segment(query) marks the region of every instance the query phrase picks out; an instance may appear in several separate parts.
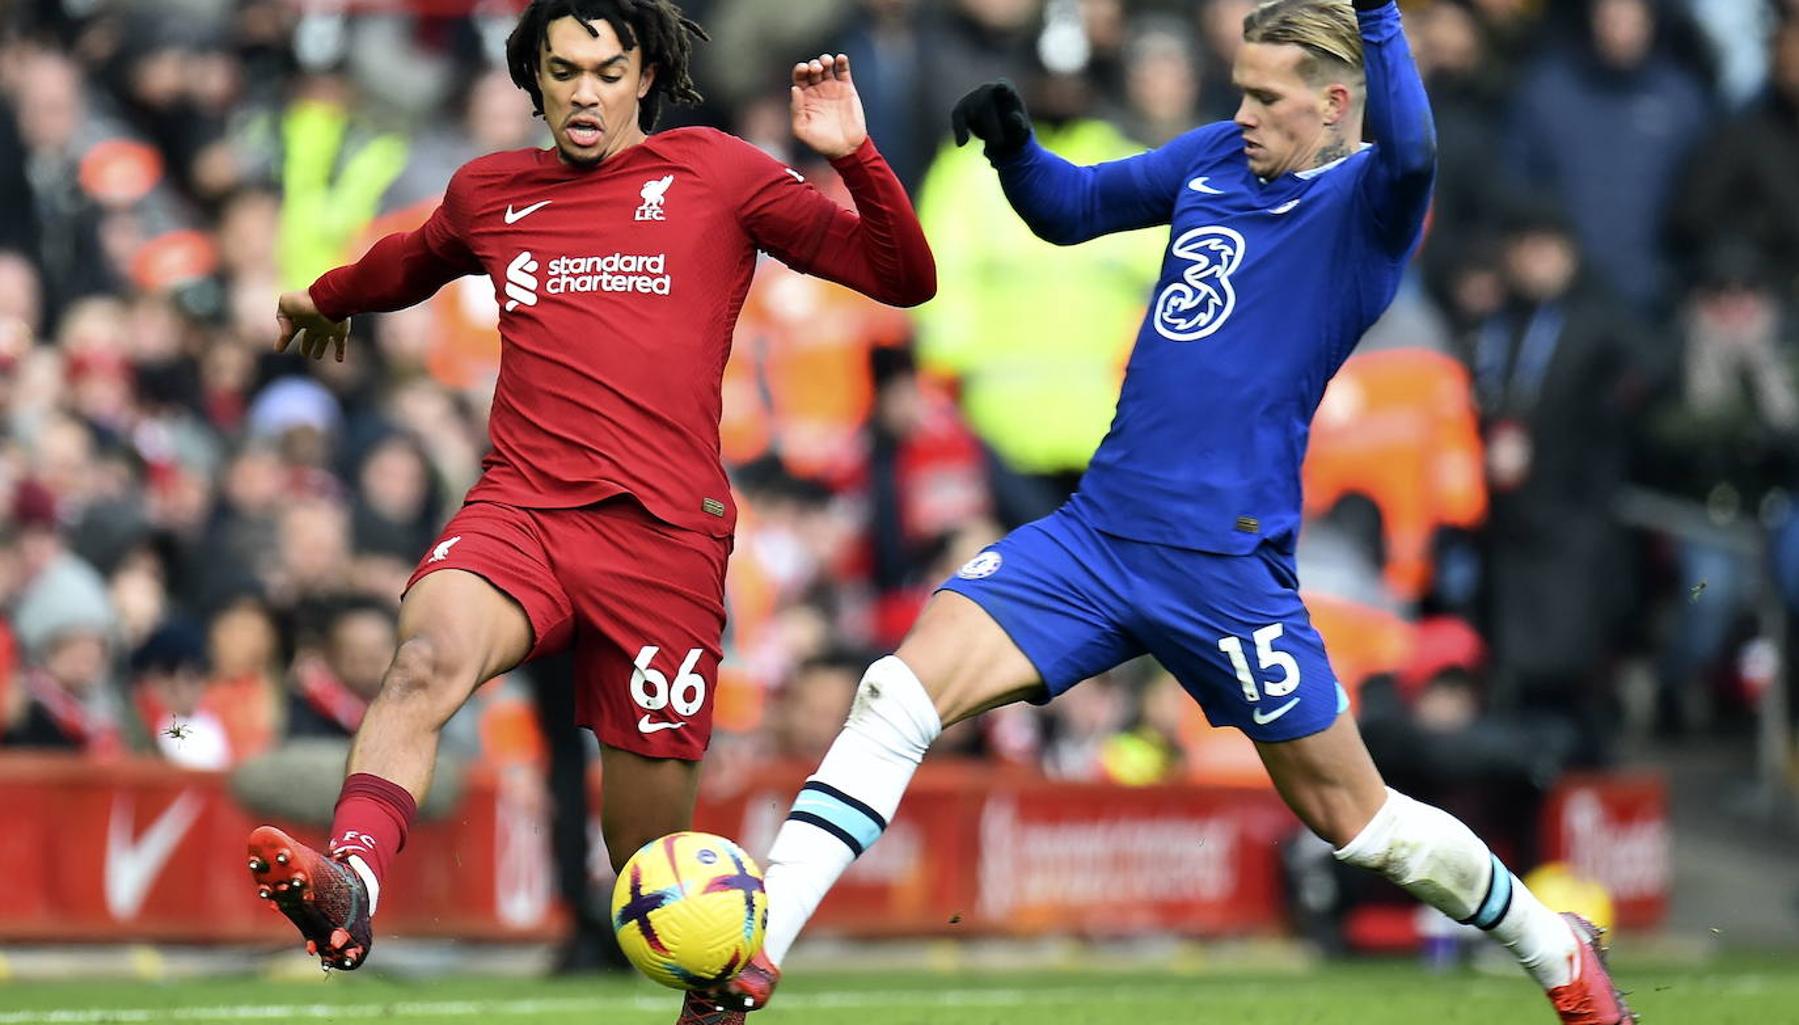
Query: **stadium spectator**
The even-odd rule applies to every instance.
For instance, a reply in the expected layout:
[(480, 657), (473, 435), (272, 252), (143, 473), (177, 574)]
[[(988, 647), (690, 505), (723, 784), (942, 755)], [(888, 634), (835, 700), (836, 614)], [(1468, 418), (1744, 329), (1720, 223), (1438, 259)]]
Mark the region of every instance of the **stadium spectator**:
[(102, 578), (89, 564), (65, 548), (57, 520), (56, 496), (37, 481), (24, 481), (15, 488), (11, 518), (19, 554), (16, 597), (10, 619), (25, 657), (19, 685), (12, 688), (2, 738), (6, 745), (65, 748), (105, 757), (123, 752), (122, 713), (110, 683), (116, 622)]
[[(1759, 567), (1738, 538), (1755, 537), (1799, 475), (1799, 387), (1794, 367), (1799, 331), (1771, 285), (1768, 267), (1750, 243), (1729, 239), (1717, 241), (1698, 261), (1696, 285), (1681, 314), (1683, 342), (1678, 382), (1652, 422), (1657, 487), (1702, 504), (1714, 535), (1686, 537), (1677, 544), (1678, 583), (1688, 591), (1688, 600), (1674, 602), (1675, 624), (1660, 658), (1660, 722), (1669, 732), (1680, 732), (1707, 719), (1721, 695), (1708, 686), (1759, 590)], [(1703, 601), (1691, 590), (1702, 586)]]
[(53, 325), (67, 305), (79, 297), (117, 289), (118, 279), (102, 245), (102, 209), (83, 187), (82, 159), (97, 140), (114, 133), (90, 113), (85, 85), (78, 65), (59, 53), (38, 49), (15, 51), (16, 70), (7, 83), (20, 145), (16, 150), (0, 144), (0, 157), (13, 163), (0, 173), (0, 180), (24, 181), (26, 189), (9, 193), (6, 234), (29, 246), (44, 281), (48, 319)]
[(1199, 64), (1189, 28), (1179, 19), (1145, 16), (1132, 24), (1128, 45), (1124, 49), (1124, 91), (1128, 106), (1125, 119), (1127, 133), (1144, 146), (1157, 147), (1198, 124), (1201, 101)]
[(1433, 201), (1432, 219), (1421, 253), (1439, 288), (1472, 243), (1496, 229), (1495, 201), (1504, 189), (1503, 162), (1499, 154), (1506, 92), (1511, 83), (1497, 63), (1476, 14), (1459, 3), (1433, 3), (1420, 11), (1412, 25), (1416, 56), (1427, 85), (1438, 127), (1439, 176)]
[(996, 503), (990, 479), (994, 471), (992, 457), (957, 415), (953, 403), (935, 386), (920, 379), (910, 350), (883, 346), (870, 351), (870, 366), (877, 387), (873, 414), (867, 426), (867, 481), (872, 578), (879, 597), (876, 632), (879, 647), (896, 643), (940, 577), (931, 575), (946, 537), (972, 522), (993, 517)]
[(278, 627), (265, 604), (254, 595), (244, 594), (231, 599), (215, 612), (207, 627), (207, 651), (212, 673), (208, 686), (208, 703), (225, 727), (234, 756), (240, 760), (263, 753), (277, 741), (284, 723), (284, 688), (281, 677), (286, 655)]
[(777, 693), (770, 713), (769, 734), (771, 758), (798, 766), (812, 766), (829, 747), (849, 709), (861, 671), (862, 659), (852, 654), (832, 652), (815, 657), (797, 667)]
[[(1112, 420), (1120, 380), (1146, 294), (1158, 271), (1161, 245), (1151, 231), (1119, 233), (1078, 248), (1061, 249), (1034, 236), (1008, 209), (1001, 187), (978, 150), (946, 143), (928, 171), (918, 201), (919, 217), (937, 252), (942, 277), (966, 287), (945, 290), (918, 311), (920, 366), (929, 374), (953, 379), (964, 415), (979, 436), (1013, 470), (1038, 481), (1041, 498), (1001, 510), (1010, 525), (1045, 515), (1070, 493)], [(1029, 104), (1037, 137), (1051, 151), (1082, 165), (1120, 158), (1142, 149), (1091, 111), (1088, 87), (1077, 77), (1039, 70), (1031, 74)]]
[(381, 197), (405, 167), (408, 141), (400, 133), (372, 128), (352, 84), (337, 75), (313, 75), (297, 81), (294, 97), (280, 120), (285, 153), (280, 176), (283, 200), (278, 252), (283, 287), (300, 288), (339, 262), (356, 236), (377, 213)]
[(1530, 202), (1512, 210), (1501, 264), (1507, 291), (1503, 305), (1476, 328), (1470, 340), (1472, 371), (1485, 447), (1490, 506), (1483, 534), (1485, 605), (1499, 703), (1556, 709), (1582, 725), (1585, 751), (1596, 754), (1607, 749), (1606, 691), (1601, 673), (1620, 610), (1619, 575), (1626, 569), (1620, 536), (1612, 524), (1612, 504), (1624, 477), (1632, 418), (1646, 399), (1660, 364), (1657, 339), (1607, 300), (1602, 285), (1586, 277), (1572, 232), (1554, 206)]
[(1231, 80), (1232, 67), (1241, 42), (1244, 19), (1256, 6), (1255, 0), (1200, 0), (1195, 9), (1203, 52), (1200, 59), (1201, 77), (1200, 93), (1202, 118), (1207, 121), (1228, 120), (1234, 115), (1240, 97)]
[(207, 672), (204, 633), (187, 622), (169, 622), (160, 627), (132, 652), (130, 660), (134, 704), (157, 752), (172, 763), (190, 768), (214, 770), (228, 767), (234, 759), (229, 735), (222, 720), (207, 705)]
[(1681, 189), (1675, 197), (1672, 212), (1674, 236), (1685, 253), (1702, 254), (1715, 239), (1736, 238), (1750, 242), (1772, 287), (1788, 302), (1799, 302), (1799, 176), (1790, 172), (1799, 165), (1799, 14), (1789, 14), (1772, 39), (1771, 73), (1767, 93), (1757, 104), (1727, 120), (1696, 153), (1683, 172)]
[(859, 0), (846, 23), (836, 31), (837, 47), (851, 57), (869, 123), (874, 126), (879, 144), (900, 181), (914, 194), (944, 129), (941, 112), (919, 101), (917, 90), (931, 37), (928, 25), (929, 4), (916, 0)]
[(1519, 178), (1557, 197), (1571, 216), (1574, 233), (1591, 268), (1612, 289), (1639, 311), (1666, 312), (1675, 297), (1663, 236), (1664, 214), (1683, 166), (1704, 131), (1713, 106), (1701, 78), (1658, 47), (1658, 15), (1650, 0), (1590, 0), (1579, 41), (1554, 48), (1524, 74), (1515, 99), (1506, 152)]

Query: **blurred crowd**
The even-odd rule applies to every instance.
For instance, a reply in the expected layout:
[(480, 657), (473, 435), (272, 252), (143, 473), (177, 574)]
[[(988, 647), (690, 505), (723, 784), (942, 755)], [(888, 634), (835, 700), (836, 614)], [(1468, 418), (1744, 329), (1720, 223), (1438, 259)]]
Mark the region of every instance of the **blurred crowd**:
[[(272, 352), (274, 300), (392, 231), (422, 224), (455, 167), (476, 154), (548, 141), (500, 60), (513, 0), (347, 5), (248, 0), (14, 0), (0, 19), (0, 745), (158, 756), (220, 770), (354, 731), (392, 653), (400, 588), (477, 473), (499, 350), (492, 283), (465, 278), (413, 310), (356, 319), (348, 362), (311, 364)], [(1799, 600), (1799, 524), (1789, 515), (1799, 437), (1799, 4), (1789, 0), (1434, 0), (1403, 5), (1437, 117), (1442, 170), (1427, 239), (1399, 298), (1328, 393), (1314, 430), (1300, 578), (1369, 738), (1395, 783), (1428, 800), (1434, 787), (1498, 781), (1531, 792), (1571, 765), (1604, 765), (1628, 736), (1740, 729), (1783, 675), (1784, 611)], [(934, 584), (1006, 529), (1048, 512), (1071, 492), (1105, 427), (1166, 236), (1145, 230), (1060, 250), (1034, 239), (1010, 211), (977, 148), (949, 145), (946, 113), (963, 90), (1002, 74), (1022, 85), (1043, 144), (1080, 163), (1120, 158), (1235, 110), (1228, 72), (1249, 0), (695, 0), (685, 6), (712, 33), (695, 73), (707, 101), (663, 120), (731, 129), (845, 195), (788, 133), (785, 74), (794, 59), (829, 49), (850, 53), (873, 136), (913, 195), (940, 264), (941, 296), (907, 314), (763, 260), (726, 373), (723, 447), (745, 510), (730, 572), (728, 654), (717, 690), (719, 764), (813, 763), (834, 736), (864, 664), (896, 643)], [(1078, 780), (1257, 779), (1247, 744), (1209, 728), (1175, 681), (1151, 664), (1127, 664), (1046, 708), (1016, 707), (952, 731), (944, 748)], [(543, 758), (546, 694), (566, 685), (567, 665), (531, 666), (486, 686), (452, 729), (451, 757), (522, 765)]]

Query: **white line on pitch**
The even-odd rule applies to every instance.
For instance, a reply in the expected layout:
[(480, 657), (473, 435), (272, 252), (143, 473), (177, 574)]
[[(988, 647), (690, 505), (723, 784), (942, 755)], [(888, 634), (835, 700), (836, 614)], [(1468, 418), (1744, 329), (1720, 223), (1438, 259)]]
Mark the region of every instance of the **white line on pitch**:
[[(531, 1016), (544, 1014), (628, 1009), (648, 1011), (670, 1009), (674, 997), (642, 994), (629, 996), (544, 998), (495, 1001), (396, 1001), (391, 1003), (246, 1005), (155, 1008), (94, 1008), (0, 1013), (0, 1025), (88, 1025), (174, 1021), (233, 1021), (367, 1017), (422, 1018), (426, 1017)], [(786, 1008), (849, 1008), (871, 1006), (968, 1005), (1003, 1006), (1057, 1002), (1073, 996), (1146, 995), (1142, 987), (1111, 994), (1105, 989), (1063, 987), (1058, 989), (1008, 989), (863, 991), (785, 994), (779, 1006)]]

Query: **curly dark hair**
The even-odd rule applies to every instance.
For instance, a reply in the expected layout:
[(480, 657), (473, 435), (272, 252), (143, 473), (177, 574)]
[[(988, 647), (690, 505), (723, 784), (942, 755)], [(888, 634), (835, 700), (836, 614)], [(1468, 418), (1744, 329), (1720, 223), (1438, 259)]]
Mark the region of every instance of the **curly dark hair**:
[(657, 68), (655, 79), (640, 103), (639, 122), (642, 131), (652, 131), (664, 101), (695, 105), (703, 100), (693, 83), (689, 68), (694, 42), (710, 39), (706, 32), (669, 0), (531, 0), (506, 43), (507, 64), (513, 81), (530, 95), (537, 115), (543, 115), (542, 95), (537, 79), (549, 24), (562, 17), (573, 17), (591, 34), (597, 35), (590, 22), (604, 21), (612, 27), (626, 52), (643, 45), (642, 65)]

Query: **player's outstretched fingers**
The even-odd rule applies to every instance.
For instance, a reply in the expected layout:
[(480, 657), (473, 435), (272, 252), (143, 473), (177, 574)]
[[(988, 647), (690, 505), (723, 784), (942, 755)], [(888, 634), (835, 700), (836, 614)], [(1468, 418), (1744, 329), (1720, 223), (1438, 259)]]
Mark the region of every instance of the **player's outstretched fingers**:
[(347, 319), (342, 326), (335, 334), (335, 358), (338, 363), (343, 363), (346, 358), (346, 348), (349, 323)]
[(846, 54), (839, 53), (835, 56), (832, 68), (834, 77), (838, 80), (848, 82), (850, 78), (850, 60)]
[(275, 342), (275, 351), (279, 353), (285, 353), (297, 335), (297, 329), (289, 317), (279, 314), (277, 318), (278, 328), (277, 338)]

